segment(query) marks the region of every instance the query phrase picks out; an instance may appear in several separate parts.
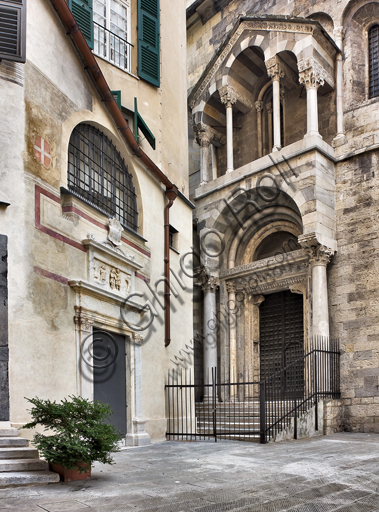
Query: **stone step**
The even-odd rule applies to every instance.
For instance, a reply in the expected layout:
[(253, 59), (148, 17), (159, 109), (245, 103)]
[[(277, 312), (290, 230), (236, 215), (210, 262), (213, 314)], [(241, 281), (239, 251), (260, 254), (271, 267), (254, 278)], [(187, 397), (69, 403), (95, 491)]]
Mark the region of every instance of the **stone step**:
[(0, 437), (0, 448), (9, 447), (28, 447), (30, 442), (26, 439), (19, 437)]
[(45, 461), (37, 459), (4, 459), (0, 461), (0, 473), (5, 472), (11, 472), (34, 471), (41, 471), (48, 470), (48, 463)]
[(38, 484), (43, 484), (56, 483), (60, 481), (59, 474), (48, 471), (24, 471), (20, 472), (16, 471), (9, 471), (11, 472), (0, 473), (0, 488), (11, 486), (16, 486)]
[(3, 437), (18, 437), (20, 433), (18, 429), (14, 428), (10, 427), (12, 428), (4, 428), (0, 429), (0, 438)]
[(29, 447), (0, 447), (0, 460), (13, 459), (39, 459), (39, 454), (37, 449)]

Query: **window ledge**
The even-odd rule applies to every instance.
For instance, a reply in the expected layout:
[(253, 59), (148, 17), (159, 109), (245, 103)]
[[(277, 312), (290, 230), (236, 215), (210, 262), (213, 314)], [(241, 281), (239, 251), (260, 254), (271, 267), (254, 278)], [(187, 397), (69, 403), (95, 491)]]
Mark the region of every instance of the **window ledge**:
[[(109, 214), (105, 212), (99, 207), (93, 204), (85, 199), (79, 195), (69, 190), (64, 187), (60, 187), (61, 195), (66, 195), (73, 197), (87, 206), (93, 209), (98, 212), (104, 216), (108, 219), (112, 217)], [(123, 230), (128, 233), (135, 237), (142, 242), (146, 243), (148, 239), (146, 239), (129, 227), (122, 224)]]
[(175, 247), (169, 246), (169, 248), (177, 254), (180, 255), (179, 251), (174, 248)]
[(105, 58), (100, 56), (96, 53), (93, 51), (92, 50), (93, 55), (98, 59), (116, 68), (134, 78), (139, 81), (140, 79), (140, 78), (127, 70), (122, 68), (118, 66), (114, 63), (110, 61)]

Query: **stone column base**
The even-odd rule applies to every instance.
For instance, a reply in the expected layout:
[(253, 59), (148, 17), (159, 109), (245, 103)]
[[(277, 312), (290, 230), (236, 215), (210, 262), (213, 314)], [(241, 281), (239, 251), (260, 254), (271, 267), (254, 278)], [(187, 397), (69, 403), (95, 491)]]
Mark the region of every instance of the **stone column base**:
[(125, 440), (125, 446), (143, 446), (151, 444), (151, 439), (149, 435), (145, 431), (145, 419), (141, 418), (133, 418), (133, 432), (126, 435)]

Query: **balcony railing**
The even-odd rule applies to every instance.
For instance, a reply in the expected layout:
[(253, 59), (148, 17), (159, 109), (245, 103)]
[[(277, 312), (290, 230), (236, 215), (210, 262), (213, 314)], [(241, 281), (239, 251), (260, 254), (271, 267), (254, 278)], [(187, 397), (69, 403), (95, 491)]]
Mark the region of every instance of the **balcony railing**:
[(94, 21), (94, 53), (110, 62), (123, 70), (130, 72), (131, 68), (131, 49), (133, 45), (109, 30)]

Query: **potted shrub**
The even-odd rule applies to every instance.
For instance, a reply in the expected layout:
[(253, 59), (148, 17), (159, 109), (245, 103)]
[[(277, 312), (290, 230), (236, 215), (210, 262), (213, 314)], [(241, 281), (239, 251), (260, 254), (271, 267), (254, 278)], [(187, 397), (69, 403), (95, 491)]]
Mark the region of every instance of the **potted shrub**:
[(113, 464), (111, 453), (119, 451), (118, 442), (122, 436), (121, 432), (117, 431), (115, 427), (106, 423), (112, 413), (109, 405), (97, 401), (93, 402), (82, 397), (70, 396), (59, 403), (48, 400), (42, 400), (38, 398), (27, 399), (33, 406), (30, 411), (33, 420), (22, 428), (33, 428), (40, 424), (50, 435), (38, 433), (34, 435), (33, 442), (40, 453), (49, 463), (51, 470), (60, 474), (61, 480), (70, 481), (91, 478), (91, 465), (95, 460), (107, 464)]

